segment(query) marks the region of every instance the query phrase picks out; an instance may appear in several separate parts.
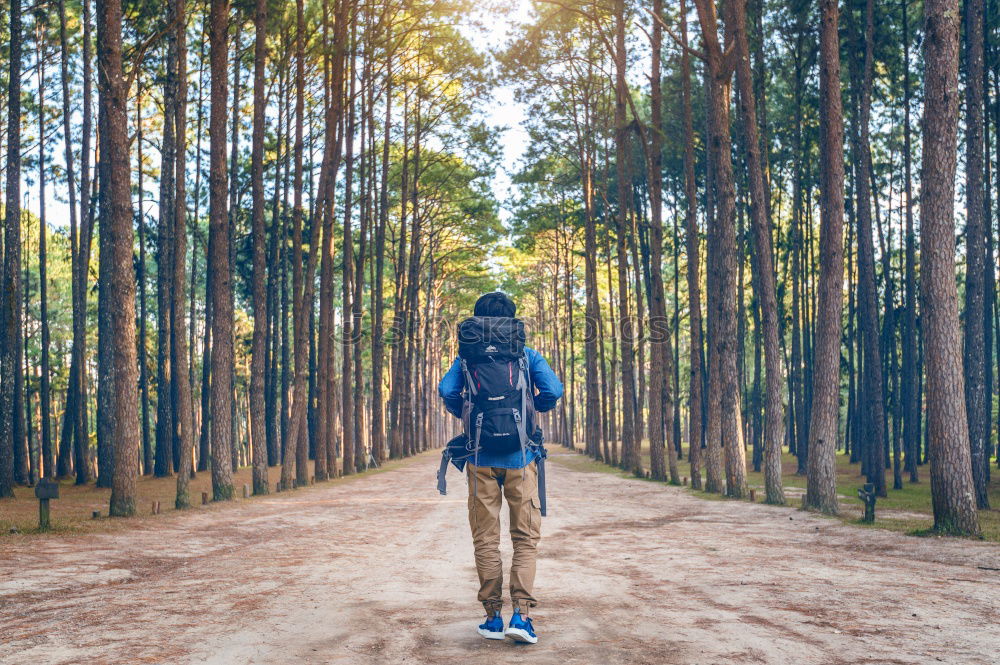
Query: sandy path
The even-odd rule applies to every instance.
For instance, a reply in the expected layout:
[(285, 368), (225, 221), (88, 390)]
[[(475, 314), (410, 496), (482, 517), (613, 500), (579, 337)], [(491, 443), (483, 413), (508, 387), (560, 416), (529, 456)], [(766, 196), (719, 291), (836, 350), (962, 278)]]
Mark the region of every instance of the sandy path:
[(0, 545), (0, 663), (497, 663), (711, 663), (824, 664), (997, 663), (1000, 659), (1000, 571), (1000, 547), (990, 544), (906, 537), (888, 532), (857, 529), (795, 511), (742, 503), (700, 500), (674, 488), (550, 465), (550, 516), (545, 519), (536, 593), (542, 603), (535, 613), (541, 643), (532, 647), (483, 640), (473, 631), (480, 615), (466, 514), (465, 486), (459, 474), (450, 474), (452, 494), (440, 498), (433, 489), (436, 455), (428, 455), (401, 469), (350, 482), (144, 522), (133, 531), (28, 540)]

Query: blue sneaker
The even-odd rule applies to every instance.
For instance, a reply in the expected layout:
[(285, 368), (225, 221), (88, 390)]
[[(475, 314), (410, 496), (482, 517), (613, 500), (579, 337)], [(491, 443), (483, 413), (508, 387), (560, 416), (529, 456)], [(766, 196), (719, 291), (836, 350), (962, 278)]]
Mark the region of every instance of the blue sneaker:
[(533, 628), (531, 617), (522, 617), (519, 610), (516, 609), (505, 632), (505, 636), (513, 641), (517, 642), (535, 644), (538, 640)]
[(487, 617), (486, 621), (478, 626), (478, 631), (480, 635), (487, 639), (504, 640), (504, 622), (502, 617), (499, 612), (490, 617)]

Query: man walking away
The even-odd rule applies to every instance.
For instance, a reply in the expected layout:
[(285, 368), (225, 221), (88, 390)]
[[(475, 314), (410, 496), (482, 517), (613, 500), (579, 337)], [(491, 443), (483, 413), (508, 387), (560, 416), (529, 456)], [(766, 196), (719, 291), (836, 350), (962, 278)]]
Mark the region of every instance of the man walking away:
[[(453, 459), (460, 470), (466, 461), (469, 490), (468, 512), (480, 585), (478, 596), (486, 611), (486, 620), (477, 630), (488, 639), (510, 639), (517, 642), (537, 643), (529, 612), (536, 604), (533, 590), (544, 495), (539, 496), (539, 466), (544, 457), (541, 432), (536, 423), (535, 413), (552, 410), (564, 391), (561, 383), (540, 353), (525, 346), (524, 324), (515, 318), (516, 306), (503, 292), (482, 295), (475, 304), (474, 316), (459, 325), (459, 356), (440, 382), (439, 393), (448, 411), (463, 421), (465, 434), (462, 438), (464, 459)], [(514, 550), (509, 587), (514, 613), (505, 631), (501, 614), (503, 574), (500, 552), (500, 511), (503, 496), (507, 500), (510, 517), (510, 534)]]

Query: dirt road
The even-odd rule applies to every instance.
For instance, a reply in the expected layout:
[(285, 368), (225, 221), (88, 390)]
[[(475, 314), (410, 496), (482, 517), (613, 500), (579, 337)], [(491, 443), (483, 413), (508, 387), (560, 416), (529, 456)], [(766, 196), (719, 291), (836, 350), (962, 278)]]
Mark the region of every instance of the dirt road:
[(143, 522), (136, 529), (112, 533), (25, 539), (0, 545), (0, 663), (120, 663), (580, 663), (719, 664), (1000, 663), (1000, 547), (991, 544), (907, 537), (883, 531), (858, 529), (789, 509), (698, 499), (678, 489), (603, 474), (572, 471), (556, 462), (549, 465), (550, 515), (544, 521), (536, 593), (541, 603), (534, 615), (541, 642), (536, 647), (483, 640), (474, 632), (481, 615), (466, 516), (465, 484), (453, 470), (449, 497), (439, 497), (432, 486), (437, 455), (427, 455), (400, 469), (356, 480)]

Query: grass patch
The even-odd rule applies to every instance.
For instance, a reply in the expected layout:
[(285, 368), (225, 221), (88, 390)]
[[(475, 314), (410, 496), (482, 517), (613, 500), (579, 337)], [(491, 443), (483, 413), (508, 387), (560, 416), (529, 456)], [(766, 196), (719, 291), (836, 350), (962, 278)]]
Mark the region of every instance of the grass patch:
[[(84, 533), (107, 532), (131, 528), (146, 521), (183, 513), (174, 507), (176, 491), (176, 475), (163, 478), (142, 475), (137, 479), (135, 516), (125, 519), (108, 517), (111, 488), (98, 488), (93, 485), (76, 486), (71, 478), (60, 482), (60, 498), (50, 500), (51, 528), (44, 533), (38, 530), (38, 502), (31, 487), (20, 487), (15, 488), (15, 499), (0, 499), (0, 541), (26, 535), (55, 534), (68, 535)], [(189, 490), (191, 505), (187, 510), (219, 510), (261, 497), (242, 498), (244, 484), (252, 488), (252, 468), (244, 467), (233, 473), (233, 501), (212, 502), (211, 470), (200, 472), (190, 481)], [(415, 457), (389, 461), (377, 468), (275, 495), (274, 488), (281, 475), (281, 466), (269, 467), (268, 476), (271, 493), (268, 497), (303, 494), (334, 484), (348, 484), (366, 477), (405, 466), (413, 462)], [(153, 501), (160, 501), (160, 515), (152, 515)], [(210, 502), (208, 506), (202, 506), (202, 492), (207, 492)], [(101, 518), (92, 519), (93, 511), (100, 511)], [(18, 533), (13, 535), (10, 529), (16, 529)], [(433, 454), (439, 451), (431, 451), (423, 454)]]
[[(863, 505), (856, 492), (866, 482), (860, 471), (860, 464), (851, 464), (848, 456), (838, 453), (836, 457), (837, 473), (837, 489), (840, 505), (840, 515), (835, 517), (844, 523), (867, 528), (885, 529), (916, 536), (941, 536), (934, 530), (929, 473), (929, 466), (919, 467), (920, 483), (910, 483), (905, 472), (902, 489), (892, 489), (892, 472), (889, 468), (886, 475), (888, 497), (879, 497), (876, 507), (876, 520), (874, 524), (867, 524), (860, 521)], [(994, 509), (979, 511), (979, 517), (984, 539), (1000, 543), (1000, 475), (993, 459), (991, 466), (990, 502)], [(785, 450), (782, 456), (782, 478), (786, 501), (789, 507), (799, 508), (806, 486), (806, 476), (796, 474), (798, 466), (797, 459)], [(576, 471), (610, 473), (625, 478), (635, 477), (617, 467), (593, 460), (583, 454), (557, 456), (557, 462)], [(702, 499), (720, 501), (729, 499), (723, 495), (690, 489), (690, 465), (686, 458), (678, 461), (679, 475), (688, 478), (687, 491)], [(747, 469), (748, 488), (757, 489), (757, 502), (763, 502), (764, 492), (763, 473)], [(650, 462), (648, 447), (644, 445), (642, 451), (643, 468), (649, 468)], [(566, 450), (560, 447), (551, 446), (553, 451)], [(704, 465), (701, 473), (704, 479)]]

